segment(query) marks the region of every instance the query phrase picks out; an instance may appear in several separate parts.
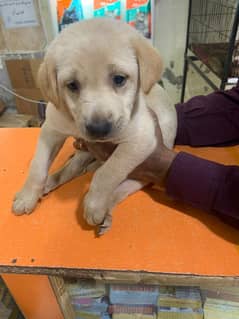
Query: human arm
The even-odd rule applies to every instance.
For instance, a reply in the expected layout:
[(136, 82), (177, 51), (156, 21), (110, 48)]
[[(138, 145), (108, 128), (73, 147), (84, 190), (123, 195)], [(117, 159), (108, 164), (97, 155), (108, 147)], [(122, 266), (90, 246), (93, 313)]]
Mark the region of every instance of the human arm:
[(226, 222), (231, 224), (234, 226), (239, 227), (239, 199), (238, 195), (239, 181), (239, 166), (227, 166), (203, 159), (184, 152), (179, 152), (172, 162), (168, 171), (167, 178), (165, 185), (167, 194), (171, 197), (182, 202), (186, 203), (222, 218)]
[(230, 90), (222, 91), (217, 91), (204, 96), (196, 96), (184, 103), (180, 103), (176, 105), (178, 123), (177, 134), (175, 144), (181, 145), (200, 146), (222, 146), (235, 145), (239, 144), (239, 85)]

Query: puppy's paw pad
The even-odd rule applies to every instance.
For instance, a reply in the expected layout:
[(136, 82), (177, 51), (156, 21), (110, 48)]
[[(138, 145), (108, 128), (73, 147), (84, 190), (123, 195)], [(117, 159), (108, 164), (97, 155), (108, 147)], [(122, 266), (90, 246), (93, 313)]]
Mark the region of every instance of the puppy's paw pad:
[(30, 214), (33, 210), (35, 207), (38, 201), (40, 196), (37, 194), (26, 194), (23, 192), (19, 192), (21, 193), (17, 193), (14, 199), (13, 203), (12, 210), (15, 215)]
[(84, 201), (84, 217), (88, 224), (91, 225), (98, 225), (102, 224), (104, 220), (106, 215), (109, 213), (108, 204), (107, 200), (106, 200), (101, 196), (100, 198), (99, 193), (96, 194), (90, 191), (86, 194)]
[(32, 201), (26, 201), (23, 199), (16, 199), (13, 204), (13, 208), (12, 209), (14, 214), (17, 215), (27, 214), (31, 213), (34, 208), (36, 204), (36, 202), (32, 203)]
[(103, 222), (104, 218), (104, 215), (102, 214), (96, 213), (98, 212), (94, 213), (90, 213), (87, 211), (84, 212), (84, 217), (88, 224), (93, 226), (98, 225), (99, 225)]
[(87, 200), (85, 200), (84, 205), (84, 217), (88, 224), (91, 225), (100, 225), (104, 220), (105, 214), (106, 216), (107, 211), (103, 209), (98, 205), (93, 202), (91, 202)]

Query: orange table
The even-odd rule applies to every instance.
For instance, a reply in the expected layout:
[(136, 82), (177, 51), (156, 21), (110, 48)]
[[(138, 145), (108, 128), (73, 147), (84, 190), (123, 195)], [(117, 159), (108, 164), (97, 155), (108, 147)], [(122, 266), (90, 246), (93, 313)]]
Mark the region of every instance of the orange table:
[[(0, 146), (1, 150), (0, 165), (0, 181), (1, 189), (0, 212), (0, 272), (7, 273), (3, 277), (28, 318), (34, 319), (43, 318), (42, 314), (35, 311), (29, 304), (24, 306), (26, 295), (22, 292), (26, 288), (25, 294), (30, 292), (32, 297), (39, 298), (39, 293), (43, 291), (47, 298), (42, 298), (42, 304), (52, 310), (50, 318), (61, 318), (58, 307), (46, 276), (18, 275), (22, 273), (39, 274), (62, 274), (87, 271), (116, 272), (167, 276), (181, 276), (185, 277), (192, 275), (196, 278), (222, 278), (230, 280), (239, 279), (239, 232), (221, 222), (215, 217), (182, 204), (177, 203), (159, 191), (150, 189), (136, 193), (115, 208), (112, 230), (98, 239), (95, 235), (94, 228), (87, 226), (82, 217), (82, 199), (88, 187), (90, 180), (90, 175), (80, 177), (65, 185), (45, 197), (37, 207), (33, 214), (16, 217), (11, 212), (11, 205), (14, 194), (21, 186), (25, 180), (29, 164), (33, 154), (39, 132), (39, 129), (0, 129)], [(221, 148), (199, 148), (179, 147), (176, 149), (187, 151), (212, 160), (227, 164), (239, 164), (239, 147)], [(66, 144), (56, 160), (53, 169), (60, 166), (73, 150), (71, 140)], [(37, 292), (30, 288), (32, 279), (41, 283)], [(51, 315), (54, 308), (55, 316)], [(44, 319), (49, 318), (44, 313)]]

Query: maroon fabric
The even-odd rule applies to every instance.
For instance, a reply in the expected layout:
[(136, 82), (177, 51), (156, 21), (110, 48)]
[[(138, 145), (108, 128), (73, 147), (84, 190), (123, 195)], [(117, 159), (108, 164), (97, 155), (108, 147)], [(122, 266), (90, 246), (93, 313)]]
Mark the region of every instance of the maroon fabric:
[(184, 152), (180, 152), (174, 161), (169, 172), (166, 184), (166, 189), (169, 196), (216, 215), (228, 223), (239, 228), (239, 198), (238, 194), (239, 180), (239, 166), (226, 166), (206, 160), (200, 158)]
[(178, 118), (178, 127), (176, 140), (176, 144), (196, 146), (222, 146), (239, 144), (239, 86), (227, 91), (220, 91), (204, 96), (197, 96), (189, 100), (188, 102), (176, 105), (176, 107)]
[(190, 203), (191, 205), (199, 207), (205, 210), (209, 210), (212, 208), (219, 184), (224, 181), (224, 168), (219, 164), (199, 158), (188, 153), (180, 152), (177, 156), (172, 165), (167, 179), (167, 186), (168, 194), (175, 198), (182, 200), (182, 201)]
[[(166, 189), (167, 193), (174, 198), (187, 203), (216, 215), (234, 226), (239, 227), (239, 198), (238, 194), (239, 184), (239, 166), (226, 166), (210, 161), (182, 152), (180, 152), (176, 157), (170, 169), (167, 180)], [(206, 96), (201, 96), (195, 97), (183, 104), (176, 105), (178, 117), (178, 129), (177, 133), (176, 144), (196, 146), (222, 146), (239, 144), (239, 86), (225, 92), (219, 91)]]

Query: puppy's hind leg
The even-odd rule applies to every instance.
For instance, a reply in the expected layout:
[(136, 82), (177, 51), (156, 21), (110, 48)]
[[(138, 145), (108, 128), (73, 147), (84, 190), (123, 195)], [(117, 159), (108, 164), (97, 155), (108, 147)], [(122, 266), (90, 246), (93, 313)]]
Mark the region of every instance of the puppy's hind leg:
[(98, 160), (97, 162), (94, 157), (88, 152), (84, 151), (76, 151), (76, 153), (70, 158), (68, 160), (63, 167), (53, 174), (48, 176), (44, 190), (44, 195), (55, 189), (65, 183), (73, 179), (74, 178), (84, 174), (89, 171), (93, 171), (97, 167), (99, 166)]
[(127, 179), (118, 186), (113, 193), (110, 202), (109, 208), (109, 212), (106, 216), (103, 223), (99, 225), (98, 234), (99, 236), (104, 234), (104, 233), (110, 229), (112, 222), (112, 211), (115, 206), (122, 201), (127, 197), (132, 194), (141, 189), (145, 186), (147, 185), (147, 183), (131, 179)]

